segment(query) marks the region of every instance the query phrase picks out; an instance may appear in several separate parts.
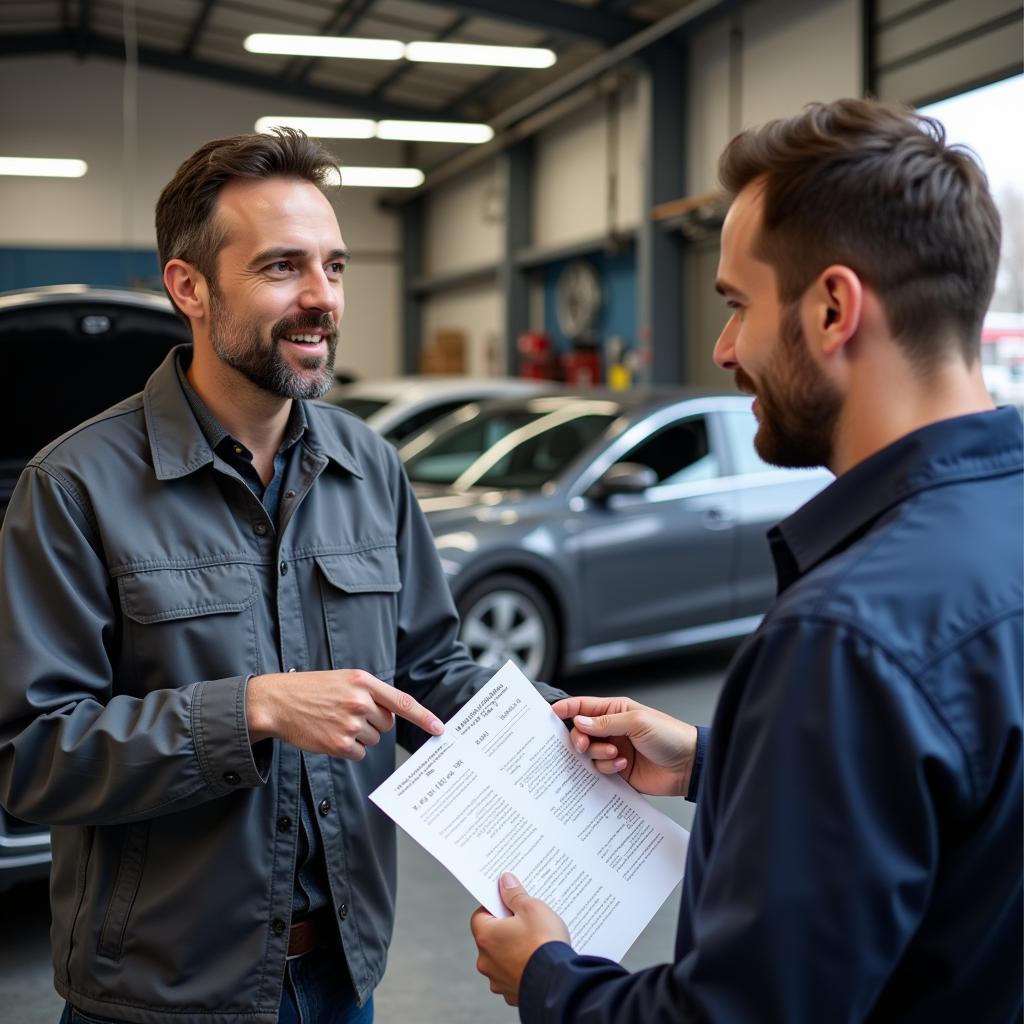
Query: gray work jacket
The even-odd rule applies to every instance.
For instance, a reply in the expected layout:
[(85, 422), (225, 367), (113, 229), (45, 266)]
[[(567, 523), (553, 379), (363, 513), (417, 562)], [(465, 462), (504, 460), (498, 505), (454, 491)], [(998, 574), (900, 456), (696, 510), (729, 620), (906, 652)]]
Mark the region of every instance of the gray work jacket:
[[(408, 692), (446, 721), (490, 675), (471, 662), (456, 638), (457, 618), (432, 539), (394, 450), (355, 417), (329, 405), (310, 402), (296, 478), (282, 497), (279, 531), (236, 471), (211, 451), (176, 378), (174, 350), (138, 394), (53, 442), (29, 463), (17, 487), (0, 534), (0, 803), (19, 818), (52, 826), (52, 944), (57, 991), (86, 1013), (149, 1024), (277, 1021), (293, 895), (302, 760), (306, 766), (321, 829), (329, 886), (346, 960), (361, 1002), (382, 977), (393, 923), (396, 865), (394, 827), (366, 797), (395, 767), (395, 731), (358, 762), (305, 753), (277, 740), (250, 745), (244, 716), (247, 677), (277, 671), (362, 668)], [(397, 740), (412, 750), (427, 736), (400, 722)]]

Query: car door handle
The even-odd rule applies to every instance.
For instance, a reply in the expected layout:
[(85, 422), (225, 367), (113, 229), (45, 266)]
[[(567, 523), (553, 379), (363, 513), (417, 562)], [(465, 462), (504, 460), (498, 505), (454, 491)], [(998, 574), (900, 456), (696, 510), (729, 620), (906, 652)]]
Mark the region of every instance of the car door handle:
[(702, 523), (708, 530), (722, 530), (731, 527), (734, 521), (734, 517), (725, 509), (717, 506), (713, 506), (704, 510), (701, 517)]

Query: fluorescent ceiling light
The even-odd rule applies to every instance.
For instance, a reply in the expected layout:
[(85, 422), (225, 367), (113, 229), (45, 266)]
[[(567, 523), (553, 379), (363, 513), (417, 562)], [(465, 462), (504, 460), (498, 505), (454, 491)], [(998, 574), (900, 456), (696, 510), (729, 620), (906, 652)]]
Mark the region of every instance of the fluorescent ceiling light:
[(411, 61), (527, 68), (548, 68), (556, 62), (556, 54), (551, 49), (542, 48), (419, 41), (405, 44), (398, 40), (258, 33), (247, 36), (242, 46), (249, 52), (270, 54), (397, 61), (404, 58)]
[(258, 119), (255, 126), (257, 132), (268, 133), (275, 127), (288, 127), (298, 129), (315, 138), (369, 139), (375, 137), (376, 125), (373, 120), (360, 118), (336, 118), (293, 116), (267, 116)]
[(464, 143), (484, 143), (493, 138), (494, 131), (486, 124), (457, 123), (422, 121), (383, 120), (377, 124), (377, 137), (382, 139), (408, 141), (426, 141)]
[[(348, 187), (416, 188), (424, 182), (424, 175), (421, 170), (414, 168), (365, 167), (343, 166), (340, 170), (342, 185)], [(328, 180), (333, 184), (338, 184), (338, 175), (331, 173)]]
[(393, 61), (403, 59), (405, 45), (398, 40), (257, 33), (247, 36), (242, 46), (249, 52), (260, 53)]
[(530, 68), (548, 68), (556, 62), (556, 56), (553, 50), (542, 48), (484, 45), (423, 41), (409, 43), (405, 48), (405, 58), (411, 61)]
[(377, 122), (367, 119), (290, 116), (268, 116), (259, 118), (255, 125), (257, 132), (268, 133), (275, 127), (290, 127), (299, 129), (316, 138), (366, 139), (375, 137), (393, 141), (424, 141), (462, 143), (484, 143), (493, 138), (494, 131), (486, 124), (447, 122), (385, 120)]
[(6, 175), (77, 178), (83, 176), (87, 171), (87, 162), (75, 159), (24, 158), (20, 157), (0, 157), (0, 174)]

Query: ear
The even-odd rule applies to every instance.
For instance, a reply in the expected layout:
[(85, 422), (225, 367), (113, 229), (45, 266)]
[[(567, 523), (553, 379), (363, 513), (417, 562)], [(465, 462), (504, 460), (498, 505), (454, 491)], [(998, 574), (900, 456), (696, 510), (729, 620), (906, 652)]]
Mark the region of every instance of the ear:
[(864, 310), (864, 284), (856, 273), (845, 265), (832, 265), (825, 269), (808, 288), (803, 297), (802, 323), (808, 338), (816, 350), (826, 357), (838, 354), (860, 327)]
[(181, 311), (193, 321), (204, 320), (208, 313), (208, 286), (205, 278), (192, 264), (180, 259), (171, 259), (164, 268), (163, 280), (168, 293)]

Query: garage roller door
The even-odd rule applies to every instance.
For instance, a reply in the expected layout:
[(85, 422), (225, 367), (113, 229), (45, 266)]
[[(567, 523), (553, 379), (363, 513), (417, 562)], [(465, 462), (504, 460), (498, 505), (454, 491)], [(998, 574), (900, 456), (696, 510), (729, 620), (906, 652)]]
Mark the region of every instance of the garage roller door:
[(924, 105), (1024, 71), (1022, 55), (1022, 27), (1024, 23), (1020, 0), (867, 0), (867, 76), (870, 92), (882, 99)]

